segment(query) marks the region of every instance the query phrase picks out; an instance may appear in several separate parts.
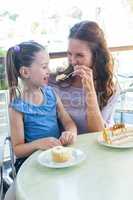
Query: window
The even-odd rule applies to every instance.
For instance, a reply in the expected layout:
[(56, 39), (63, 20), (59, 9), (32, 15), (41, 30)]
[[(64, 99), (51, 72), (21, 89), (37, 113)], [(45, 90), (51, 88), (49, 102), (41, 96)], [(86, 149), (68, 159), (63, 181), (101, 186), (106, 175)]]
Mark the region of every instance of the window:
[(115, 46), (131, 44), (132, 40), (133, 32), (133, 9), (131, 11), (130, 0), (113, 0), (109, 1), (105, 0), (69, 0), (65, 1), (61, 0), (48, 0), (50, 1), (42, 0), (35, 1), (29, 0), (30, 1), (25, 0), (21, 1), (15, 0), (5, 0), (1, 1), (0, 20), (0, 25), (1, 29), (0, 34), (0, 41), (1, 47), (7, 48), (10, 46), (25, 40), (35, 40), (49, 46), (49, 51), (62, 51), (66, 50), (67, 40), (68, 33), (71, 26), (75, 23), (82, 20), (93, 20), (98, 22), (104, 30), (109, 44), (109, 46)]

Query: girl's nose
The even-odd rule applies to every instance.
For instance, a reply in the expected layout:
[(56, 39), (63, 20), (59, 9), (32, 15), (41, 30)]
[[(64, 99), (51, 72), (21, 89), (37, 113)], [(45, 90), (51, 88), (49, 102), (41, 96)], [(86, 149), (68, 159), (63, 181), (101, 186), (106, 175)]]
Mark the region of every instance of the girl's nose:
[(47, 76), (49, 76), (50, 72), (49, 68), (48, 70), (47, 68), (46, 75)]
[(49, 73), (50, 75), (49, 71), (47, 74), (46, 72), (46, 76), (49, 77)]

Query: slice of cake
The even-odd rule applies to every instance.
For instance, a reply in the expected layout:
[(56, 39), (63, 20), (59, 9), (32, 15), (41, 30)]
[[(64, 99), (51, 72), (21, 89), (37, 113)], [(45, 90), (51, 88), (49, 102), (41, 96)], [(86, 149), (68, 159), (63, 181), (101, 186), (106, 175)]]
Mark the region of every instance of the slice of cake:
[(72, 152), (70, 148), (61, 146), (57, 146), (53, 148), (52, 148), (51, 152), (52, 156), (52, 160), (55, 162), (61, 163), (71, 160), (72, 156)]
[(110, 134), (109, 129), (105, 128), (102, 133), (102, 136), (104, 140), (107, 144), (111, 144)]
[(108, 144), (120, 144), (124, 143), (131, 142), (133, 141), (133, 133), (132, 129), (130, 129), (126, 128), (125, 124), (121, 123), (118, 123), (116, 124), (112, 127), (108, 129), (106, 128), (103, 130), (102, 135), (103, 140)]
[(56, 80), (57, 82), (65, 79), (67, 76), (66, 74), (61, 74), (56, 76)]
[(123, 133), (127, 131), (126, 130), (125, 124), (121, 123), (116, 123), (118, 124), (112, 125), (114, 126), (109, 129), (112, 131), (112, 135), (118, 135)]

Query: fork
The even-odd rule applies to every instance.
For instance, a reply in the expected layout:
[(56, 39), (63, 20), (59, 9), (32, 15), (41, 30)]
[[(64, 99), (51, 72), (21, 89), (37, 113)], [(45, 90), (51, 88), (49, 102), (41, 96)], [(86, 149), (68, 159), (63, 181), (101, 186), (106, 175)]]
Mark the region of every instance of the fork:
[(76, 70), (68, 74), (63, 78), (61, 79), (64, 80), (65, 80), (75, 73), (75, 72), (79, 70)]
[(74, 71), (66, 75), (63, 79), (64, 80), (68, 78), (73, 74), (74, 74)]

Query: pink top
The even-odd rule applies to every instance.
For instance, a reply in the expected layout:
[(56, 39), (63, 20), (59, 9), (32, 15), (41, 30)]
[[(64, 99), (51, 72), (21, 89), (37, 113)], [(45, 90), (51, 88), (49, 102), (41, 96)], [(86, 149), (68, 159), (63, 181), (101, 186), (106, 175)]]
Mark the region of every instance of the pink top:
[[(61, 87), (56, 84), (52, 83), (49, 84), (55, 89), (55, 90), (61, 99), (64, 106), (67, 112), (69, 113), (76, 124), (78, 129), (78, 133), (80, 134), (89, 132), (88, 131), (87, 124), (86, 109), (85, 98), (85, 94), (83, 88), (79, 88), (71, 86), (69, 87)], [(108, 104), (102, 109), (101, 113), (105, 122), (107, 125), (108, 126), (112, 126), (114, 122), (113, 117), (114, 119), (115, 106), (120, 92), (119, 88), (114, 95), (108, 100)]]

